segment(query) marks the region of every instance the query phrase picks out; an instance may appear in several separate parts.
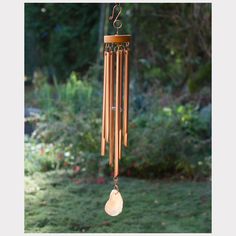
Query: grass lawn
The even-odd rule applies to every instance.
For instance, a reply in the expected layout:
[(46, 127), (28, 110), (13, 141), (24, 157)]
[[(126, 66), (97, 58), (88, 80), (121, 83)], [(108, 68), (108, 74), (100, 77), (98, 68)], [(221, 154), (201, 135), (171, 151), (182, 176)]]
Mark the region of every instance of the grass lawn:
[(25, 176), (25, 232), (30, 233), (40, 232), (57, 233), (82, 233), (144, 233), (187, 232), (191, 233), (200, 232), (211, 232), (211, 182), (197, 182), (183, 181), (175, 182), (159, 180), (150, 181), (128, 178), (119, 178), (120, 190), (124, 200), (124, 206), (123, 211), (118, 217), (109, 217), (104, 211), (104, 206), (107, 199), (113, 186), (113, 182), (109, 180), (104, 184), (76, 184), (62, 171), (54, 171), (45, 173), (36, 173), (32, 176)]

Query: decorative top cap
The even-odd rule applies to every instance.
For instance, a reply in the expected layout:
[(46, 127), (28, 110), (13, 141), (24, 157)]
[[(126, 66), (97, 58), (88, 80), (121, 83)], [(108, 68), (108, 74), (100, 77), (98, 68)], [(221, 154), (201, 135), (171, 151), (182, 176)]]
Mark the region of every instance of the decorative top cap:
[(129, 42), (130, 44), (131, 39), (131, 35), (105, 35), (104, 38), (104, 43), (125, 43)]

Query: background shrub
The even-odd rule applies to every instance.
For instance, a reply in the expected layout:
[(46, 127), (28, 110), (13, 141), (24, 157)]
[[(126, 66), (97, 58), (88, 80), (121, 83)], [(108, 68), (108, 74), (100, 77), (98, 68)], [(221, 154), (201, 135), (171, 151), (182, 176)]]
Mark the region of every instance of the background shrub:
[[(201, 109), (189, 103), (185, 105), (181, 104), (172, 103), (167, 106), (161, 106), (159, 102), (159, 98), (157, 94), (149, 103), (149, 106), (144, 111), (135, 109), (135, 105), (130, 104), (130, 127), (129, 148), (123, 150), (123, 157), (121, 161), (121, 174), (124, 175), (148, 178), (157, 177), (167, 177), (171, 176), (185, 178), (204, 178), (210, 176), (211, 148), (211, 111), (210, 106)], [(57, 90), (48, 84), (42, 84), (41, 88), (35, 91), (35, 97), (39, 106), (43, 108), (43, 112), (35, 130), (31, 137), (39, 143), (31, 142), (33, 148), (40, 146), (44, 143), (48, 149), (52, 145), (62, 151), (63, 155), (63, 163), (59, 164), (57, 158), (58, 153), (48, 152), (48, 159), (44, 157), (45, 162), (41, 161), (41, 158), (33, 152), (32, 155), (36, 157), (35, 161), (40, 163), (41, 167), (35, 169), (42, 171), (62, 166), (72, 168), (75, 166), (80, 166), (84, 170), (84, 174), (95, 176), (104, 173), (110, 175), (111, 171), (108, 166), (106, 158), (101, 159), (100, 152), (101, 109), (98, 108), (102, 102), (96, 94), (98, 91), (102, 92), (102, 89), (98, 83), (89, 84), (83, 80), (79, 80), (74, 71), (67, 83), (58, 85)], [(26, 152), (28, 153), (29, 142), (25, 144), (27, 145)], [(65, 153), (71, 157), (65, 159)], [(28, 155), (26, 159), (33, 160)], [(49, 158), (50, 155), (55, 156)]]

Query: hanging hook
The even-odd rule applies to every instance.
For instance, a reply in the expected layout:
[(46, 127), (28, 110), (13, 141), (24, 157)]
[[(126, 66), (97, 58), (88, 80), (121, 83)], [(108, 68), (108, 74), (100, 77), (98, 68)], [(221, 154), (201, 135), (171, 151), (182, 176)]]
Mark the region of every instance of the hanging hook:
[(113, 6), (112, 14), (113, 15), (109, 16), (109, 20), (112, 20), (114, 17), (115, 10), (119, 12), (118, 13), (113, 22), (113, 27), (116, 28), (117, 32), (116, 30), (116, 34), (118, 34), (118, 30), (122, 27), (122, 23), (120, 19), (119, 21), (118, 18), (120, 15), (122, 11), (122, 9), (120, 5), (120, 3), (116, 3), (114, 7)]

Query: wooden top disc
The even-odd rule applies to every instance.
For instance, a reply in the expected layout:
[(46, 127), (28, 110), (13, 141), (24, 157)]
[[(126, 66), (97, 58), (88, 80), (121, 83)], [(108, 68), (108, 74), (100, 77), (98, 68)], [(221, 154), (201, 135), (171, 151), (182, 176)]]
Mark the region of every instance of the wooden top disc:
[(131, 35), (105, 35), (104, 38), (104, 43), (121, 43), (130, 42), (131, 40)]

